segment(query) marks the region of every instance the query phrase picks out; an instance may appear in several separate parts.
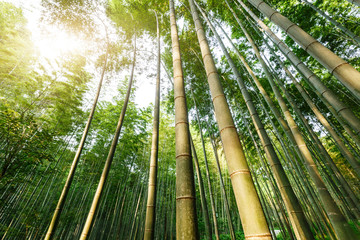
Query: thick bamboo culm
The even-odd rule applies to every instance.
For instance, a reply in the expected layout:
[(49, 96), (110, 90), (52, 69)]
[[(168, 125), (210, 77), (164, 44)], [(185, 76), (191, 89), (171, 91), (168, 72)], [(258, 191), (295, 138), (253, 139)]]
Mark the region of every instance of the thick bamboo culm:
[(176, 166), (176, 170), (177, 174), (176, 179), (176, 238), (179, 240), (187, 240), (198, 239), (198, 234), (196, 210), (195, 193), (194, 177), (191, 153), (189, 126), (187, 111), (186, 98), (184, 86), (184, 81), (181, 60), (180, 48), (176, 23), (174, 4), (172, 0), (170, 0), (170, 19), (171, 29), (172, 49), (173, 59), (174, 81), (175, 120)]
[(240, 141), (222, 88), (215, 64), (210, 51), (203, 28), (194, 3), (192, 0), (189, 0), (189, 2), (201, 50), (205, 68), (207, 74), (209, 86), (215, 111), (216, 118), (220, 132), (221, 139), (223, 144), (225, 155), (228, 165), (228, 169), (232, 182), (234, 192), (246, 239), (247, 238), (256, 237), (259, 239), (271, 239), (271, 235), (253, 182), (250, 173)]

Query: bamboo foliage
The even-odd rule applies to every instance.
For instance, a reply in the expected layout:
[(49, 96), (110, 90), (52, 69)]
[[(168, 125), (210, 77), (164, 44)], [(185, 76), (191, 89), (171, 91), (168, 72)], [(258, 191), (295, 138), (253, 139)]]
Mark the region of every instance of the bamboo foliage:
[(296, 123), (290, 113), (285, 101), (281, 95), (266, 64), (263, 60), (258, 49), (249, 35), (246, 31), (242, 25), (242, 29), (245, 33), (254, 50), (255, 54), (259, 60), (262, 66), (274, 93), (278, 101), (282, 111), (294, 137), (297, 145), (305, 162), (305, 164), (313, 181), (317, 188), (325, 209), (339, 239), (347, 239), (356, 237), (355, 233), (347, 223), (347, 222), (340, 210), (332, 198), (323, 181), (315, 163), (300, 131)]
[(341, 30), (350, 37), (353, 42), (358, 45), (360, 45), (360, 37), (355, 34), (339, 23), (329, 16), (324, 12), (319, 9), (311, 3), (306, 0), (303, 0), (305, 3), (317, 12), (322, 16), (329, 21), (334, 25)]
[(295, 24), (290, 21), (290, 20), (271, 8), (268, 4), (261, 0), (249, 0), (249, 2), (272, 21), (285, 31), (288, 35), (292, 38), (306, 51), (312, 56), (318, 60), (322, 65), (328, 69), (328, 71), (341, 81), (359, 100), (360, 98), (360, 73), (352, 67), (352, 66), (325, 47)]
[(328, 103), (334, 108), (337, 114), (341, 115), (341, 117), (349, 123), (355, 133), (358, 134), (360, 130), (360, 121), (352, 112), (349, 107), (348, 107), (340, 101), (338, 99), (334, 93), (324, 85), (321, 81), (301, 60), (288, 48), (286, 44), (281, 41), (256, 15), (240, 0), (238, 0), (241, 5), (268, 35), (272, 41), (276, 44), (283, 53), (303, 75), (305, 80), (309, 81), (313, 86), (319, 96), (321, 96), (321, 99), (325, 98)]
[(134, 42), (134, 51), (132, 67), (127, 90), (123, 107), (119, 118), (114, 136), (112, 142), (107, 159), (106, 160), (100, 180), (90, 209), (84, 226), (81, 235), (80, 240), (86, 240), (89, 236), (93, 223), (96, 212), (98, 208), (100, 199), (104, 189), (104, 186), (106, 182), (114, 156), (118, 141), (127, 108), (128, 103), (131, 91), (134, 74), (135, 65), (136, 59), (136, 36)]
[(105, 55), (105, 59), (98, 87), (96, 94), (91, 111), (86, 124), (82, 137), (72, 164), (68, 176), (57, 205), (51, 222), (46, 235), (45, 239), (48, 240), (52, 239), (58, 223), (64, 205), (67, 197), (68, 192), (72, 183), (75, 173), (77, 165), (80, 159), (81, 153), (83, 149), (87, 136), (90, 127), (95, 111), (100, 94), (100, 92), (106, 69), (107, 62), (109, 51), (109, 45), (107, 48)]

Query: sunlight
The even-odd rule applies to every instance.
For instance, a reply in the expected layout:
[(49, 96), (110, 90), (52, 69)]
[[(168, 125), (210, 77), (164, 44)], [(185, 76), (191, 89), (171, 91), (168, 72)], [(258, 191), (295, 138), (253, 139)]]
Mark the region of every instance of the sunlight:
[(46, 30), (48, 31), (46, 33), (42, 33), (38, 41), (35, 41), (35, 44), (41, 56), (51, 61), (66, 55), (80, 53), (83, 48), (83, 44), (81, 40), (75, 36), (66, 32), (55, 27), (50, 27), (50, 25)]

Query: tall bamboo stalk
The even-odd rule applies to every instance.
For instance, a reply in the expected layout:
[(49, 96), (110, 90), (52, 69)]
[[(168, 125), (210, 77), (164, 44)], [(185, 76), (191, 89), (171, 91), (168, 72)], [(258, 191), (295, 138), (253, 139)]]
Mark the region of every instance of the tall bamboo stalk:
[(360, 100), (360, 73), (348, 63), (344, 60), (339, 57), (311, 36), (290, 20), (273, 9), (267, 4), (261, 0), (249, 0), (250, 3), (267, 17), (271, 21), (277, 25), (283, 30), (306, 51), (312, 56), (320, 62), (332, 74), (338, 79)]
[(347, 239), (356, 238), (356, 234), (347, 222), (345, 218), (336, 204), (329, 193), (325, 185), (315, 164), (308, 148), (305, 143), (304, 139), (301, 134), (298, 128), (287, 107), (285, 102), (278, 89), (274, 82), (273, 78), (266, 64), (262, 58), (258, 49), (253, 40), (238, 18), (236, 18), (240, 26), (246, 37), (250, 43), (257, 57), (261, 64), (270, 84), (283, 112), (291, 130), (295, 138), (295, 140), (304, 159), (305, 163), (310, 175), (313, 180), (318, 191), (322, 202), (332, 224), (335, 230), (336, 234), (339, 239)]
[[(331, 108), (328, 107), (331, 112), (332, 108), (338, 114), (349, 124), (356, 134), (360, 134), (360, 121), (354, 114), (350, 109), (350, 108), (340, 101), (336, 95), (328, 88), (324, 85), (320, 79), (297, 57), (284, 42), (279, 39), (249, 8), (240, 0), (238, 1), (241, 5), (247, 12), (268, 35), (273, 42), (277, 45), (282, 52), (298, 70), (303, 75), (305, 80), (309, 82), (314, 88), (315, 91), (325, 104), (329, 105), (328, 102), (333, 107)], [(360, 140), (357, 140), (359, 136), (354, 134), (355, 139), (357, 142), (360, 147)]]
[(136, 57), (136, 38), (135, 36), (134, 45), (134, 52), (131, 73), (125, 98), (123, 107), (118, 121), (117, 126), (107, 158), (101, 176), (91, 207), (88, 214), (87, 219), (83, 228), (80, 239), (85, 240), (87, 239), (91, 231), (92, 225), (101, 197), (110, 169), (114, 155), (117, 145), (120, 134), (128, 103), (130, 96), (133, 79)]
[(208, 23), (216, 38), (235, 76), (239, 87), (253, 122), (258, 135), (264, 148), (268, 160), (274, 175), (287, 209), (295, 234), (298, 239), (314, 239), (310, 227), (307, 222), (301, 207), (293, 191), (289, 181), (272, 145), (258, 114), (247, 89), (234, 63), (216, 30), (207, 17), (204, 12), (202, 12), (204, 17)]
[(210, 240), (212, 240), (212, 233), (209, 216), (205, 192), (201, 170), (199, 164), (199, 162), (194, 144), (192, 137), (191, 140), (191, 148), (196, 170), (198, 181), (200, 195), (201, 201), (202, 211), (205, 224), (205, 229), (207, 238)]
[(146, 210), (145, 224), (144, 237), (145, 240), (150, 240), (154, 239), (154, 232), (156, 217), (156, 208), (157, 170), (158, 155), (159, 133), (159, 124), (160, 102), (160, 56), (160, 34), (158, 17), (156, 11), (155, 13), (157, 25), (157, 69), (156, 86), (155, 97), (154, 114), (153, 125), (152, 142), (151, 149), (150, 166), (149, 175), (148, 192)]
[(195, 25), (205, 67), (207, 75), (213, 103), (219, 128), (224, 150), (228, 165), (229, 174), (231, 178), (234, 192), (245, 235), (246, 238), (271, 239), (271, 235), (252, 179), (238, 135), (224, 94), (210, 50), (208, 43), (193, 0), (189, 0), (190, 7)]
[(194, 179), (193, 168), (191, 158), (191, 153), (189, 127), (187, 112), (186, 97), (185, 93), (180, 51), (175, 12), (173, 0), (170, 0), (170, 15), (171, 33), (173, 57), (174, 83), (175, 118), (176, 168), (176, 238), (179, 240), (187, 240), (198, 239), (198, 234), (195, 197)]
[(100, 93), (106, 69), (107, 62), (109, 51), (109, 47), (108, 44), (106, 50), (104, 63), (100, 79), (95, 97), (92, 108), (89, 115), (85, 128), (72, 164), (66, 181), (59, 199), (55, 210), (50, 224), (45, 237), (45, 240), (49, 240), (52, 239), (60, 218), (61, 213), (64, 205), (75, 174), (76, 168), (80, 158), (87, 136), (95, 111)]
[(327, 130), (333, 138), (340, 151), (349, 162), (349, 163), (353, 168), (358, 175), (359, 177), (360, 175), (360, 165), (355, 158), (346, 147), (343, 142), (338, 135), (331, 126), (330, 124), (323, 115), (317, 107), (312, 101), (301, 85), (300, 85), (292, 74), (273, 51), (269, 45), (264, 41), (268, 48), (273, 54), (276, 58), (277, 62), (284, 70), (286, 74), (292, 81), (292, 82), (298, 90), (304, 99), (319, 121)]

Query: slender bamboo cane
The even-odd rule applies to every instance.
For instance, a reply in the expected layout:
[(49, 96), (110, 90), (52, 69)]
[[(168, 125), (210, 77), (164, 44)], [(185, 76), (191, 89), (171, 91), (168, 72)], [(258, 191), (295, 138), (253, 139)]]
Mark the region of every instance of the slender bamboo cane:
[(186, 99), (184, 84), (183, 73), (181, 63), (180, 49), (176, 21), (174, 6), (173, 0), (170, 0), (170, 15), (171, 33), (173, 56), (174, 84), (175, 117), (176, 154), (176, 225), (176, 238), (179, 240), (187, 240), (198, 239), (198, 234), (196, 210), (195, 192), (193, 168), (191, 158), (191, 153), (189, 127), (187, 112)]
[(347, 0), (347, 1), (360, 7), (360, 0)]
[(209, 217), (205, 192), (202, 175), (201, 174), (201, 170), (199, 164), (195, 147), (193, 141), (192, 137), (190, 140), (191, 144), (191, 148), (194, 161), (195, 165), (195, 168), (197, 175), (201, 200), (202, 211), (205, 224), (206, 235), (209, 240), (213, 239), (212, 238), (212, 232)]
[(159, 128), (159, 124), (160, 102), (160, 43), (160, 34), (158, 17), (156, 12), (155, 12), (157, 24), (157, 46), (158, 50), (157, 55), (157, 67), (156, 88), (155, 99), (154, 112), (153, 129), (151, 150), (151, 154), (149, 175), (148, 194), (145, 221), (144, 240), (150, 240), (154, 239), (154, 233), (156, 217), (156, 193), (157, 185), (156, 187), (157, 179), (157, 164), (158, 160)]
[(136, 220), (137, 219), (138, 211), (139, 207), (142, 194), (143, 190), (142, 192), (142, 187), (140, 190), (138, 199), (134, 215), (131, 227), (129, 239), (133, 239), (132, 237), (134, 233), (134, 229)]
[(318, 8), (307, 0), (303, 0), (304, 2), (318, 13), (334, 25), (339, 29), (343, 31), (344, 33), (348, 35), (355, 44), (360, 45), (360, 37), (355, 34), (348, 29), (347, 28), (336, 21), (327, 14)]
[(237, 18), (238, 23), (245, 34), (262, 66), (265, 73), (277, 99), (288, 123), (297, 143), (302, 154), (304, 158), (306, 166), (318, 190), (321, 200), (323, 203), (328, 215), (331, 222), (335, 230), (336, 234), (339, 239), (343, 239), (356, 238), (356, 234), (346, 221), (343, 215), (329, 193), (318, 171), (309, 151), (301, 134), (285, 103), (285, 102), (275, 84), (266, 64), (263, 60), (257, 47), (239, 19)]
[(134, 54), (131, 72), (131, 75), (129, 81), (127, 92), (125, 98), (124, 103), (119, 119), (108, 156), (106, 160), (105, 164), (98, 186), (86, 221), (80, 238), (82, 240), (86, 240), (88, 237), (91, 230), (94, 217), (96, 213), (107, 178), (109, 172), (116, 148), (126, 111), (130, 95), (133, 80), (134, 72), (136, 57), (136, 38), (135, 36), (134, 45)]
[[(346, 108), (346, 106), (342, 106), (335, 103), (334, 105), (332, 101), (337, 101), (331, 90), (323, 88), (324, 85), (320, 83), (322, 85), (315, 86), (317, 85), (313, 85), (317, 88), (314, 89), (315, 92), (322, 101), (339, 122), (344, 128), (349, 135), (350, 135), (352, 139), (357, 145), (360, 149), (360, 140), (352, 131), (348, 125), (344, 121), (341, 117), (338, 116), (338, 113), (328, 102), (329, 99), (331, 104), (332, 103), (334, 107), (342, 109)], [(290, 61), (294, 64), (295, 64), (289, 56), (290, 55), (297, 57), (290, 52), (286, 55), (284, 51), (281, 47), (286, 45), (283, 44), (279, 44), (273, 40), (278, 38), (272, 33), (270, 29), (259, 20), (258, 21), (258, 22), (262, 29), (268, 34), (271, 32), (273, 37), (269, 37), (279, 48)], [(300, 64), (294, 65), (296, 69), (305, 76), (309, 71), (312, 75), (308, 78), (310, 79), (310, 77), (314, 77), (316, 80), (316, 76), (302, 63), (298, 59), (299, 63)], [(345, 146), (339, 148), (342, 149), (343, 156), (344, 154), (348, 159), (350, 158), (351, 159), (351, 152), (347, 151)], [(331, 134), (336, 142), (336, 143), (341, 145), (341, 140), (334, 135), (334, 133)], [(328, 130), (330, 131), (329, 127), (326, 127), (326, 122), (320, 117), (319, 119), (327, 129)], [(273, 50), (266, 41), (264, 38), (264, 43), (267, 45), (271, 52)], [(256, 20), (257, 18), (249, 9), (249, 14)], [(319, 94), (321, 93), (317, 90), (320, 89), (325, 89), (325, 90), (324, 94)], [(328, 98), (331, 96), (327, 97), (325, 93), (331, 93), (334, 97)], [(304, 71), (300, 68), (296, 67), (297, 66), (301, 66), (304, 65), (304, 69), (308, 70)], [(296, 81), (294, 82), (293, 82), (297, 88), (300, 86)], [(244, 15), (249, 21), (253, 26), (254, 24), (249, 19), (246, 15)], [(246, 6), (242, 5), (246, 10)], [(282, 41), (278, 39), (279, 43), (280, 42)], [(302, 90), (301, 93), (306, 91)], [(279, 62), (283, 65), (281, 61)], [(255, 26), (254, 29), (256, 29)], [(312, 110), (314, 110), (313, 107)], [(307, 81), (306, 77), (305, 78)], [(345, 116), (347, 115), (346, 113)]]
[(199, 113), (195, 99), (192, 89), (191, 87), (191, 95), (193, 99), (195, 107), (197, 123), (198, 123), (199, 129), (202, 145), (203, 152), (205, 165), (206, 173), (208, 184), (210, 199), (211, 206), (212, 210), (213, 219), (215, 235), (216, 239), (219, 240), (220, 238), (219, 236), (218, 223), (216, 215), (216, 211), (214, 203), (214, 197), (213, 193), (212, 186), (209, 169), (208, 162), (203, 135), (201, 126), (200, 122), (200, 118)]
[(225, 184), (224, 183), (221, 169), (220, 164), (219, 158), (216, 149), (215, 144), (213, 138), (211, 141), (213, 149), (216, 162), (217, 168), (219, 175), (220, 186), (221, 190), (222, 196), (224, 199), (224, 205), (225, 213), (227, 218), (229, 231), (230, 232), (230, 236), (232, 240), (235, 240), (235, 233), (233, 227), (232, 218), (231, 220), (231, 215), (229, 207), (229, 203), (228, 198), (226, 194)]
[(74, 177), (77, 165), (80, 159), (81, 153), (83, 149), (89, 129), (94, 115), (103, 81), (106, 68), (109, 51), (109, 46), (107, 46), (104, 63), (98, 87), (92, 108), (85, 127), (82, 137), (75, 156), (72, 164), (66, 181), (60, 197), (55, 210), (50, 224), (45, 237), (45, 240), (51, 240), (55, 231), (60, 218), (61, 213), (69, 190)]

